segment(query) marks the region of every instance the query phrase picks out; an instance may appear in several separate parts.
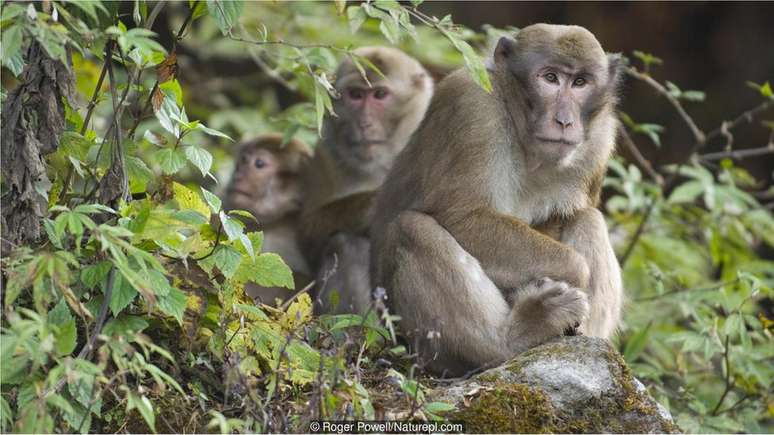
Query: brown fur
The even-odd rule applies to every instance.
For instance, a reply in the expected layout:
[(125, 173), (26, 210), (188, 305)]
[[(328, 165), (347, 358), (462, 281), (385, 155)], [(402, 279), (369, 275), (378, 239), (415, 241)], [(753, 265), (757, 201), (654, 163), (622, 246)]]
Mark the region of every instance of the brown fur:
[[(524, 28), (515, 40), (501, 39), (489, 72), (495, 89), (488, 95), (461, 69), (440, 82), (425, 120), (397, 159), (376, 202), (372, 230), (372, 273), (375, 283), (386, 288), (394, 309), (402, 319), (403, 330), (419, 342), (419, 352), (434, 371), (455, 373), (498, 362), (581, 323), (581, 332), (607, 338), (617, 323), (621, 297), (620, 274), (607, 237), (604, 219), (595, 208), (606, 163), (614, 147), (617, 61), (608, 59), (591, 33), (579, 27), (539, 25)], [(537, 68), (544, 64), (587, 74), (588, 87), (566, 83), (556, 88)], [(573, 145), (556, 146), (536, 136), (566, 135)]]
[[(306, 174), (304, 207), (301, 226), (304, 251), (313, 270), (317, 271), (318, 297), (318, 311), (363, 311), (370, 299), (370, 281), (368, 273), (369, 253), (368, 230), (372, 201), (395, 157), (403, 148), (423, 117), (433, 91), (432, 79), (418, 62), (397, 49), (384, 47), (364, 47), (355, 51), (356, 55), (367, 58), (383, 73), (384, 77), (366, 67), (369, 86), (349, 57), (343, 61), (337, 71), (335, 87), (343, 96), (334, 102), (334, 110), (338, 116), (325, 118), (322, 140), (316, 151), (312, 168)], [(352, 89), (361, 89), (366, 93), (381, 89), (387, 90), (390, 98), (363, 109), (347, 99), (347, 93)], [(337, 308), (328, 306), (331, 291), (338, 291), (340, 303)]]
[[(306, 285), (310, 280), (309, 268), (298, 244), (297, 235), (297, 228), (302, 199), (301, 186), (301, 175), (306, 169), (311, 158), (311, 148), (295, 138), (284, 144), (280, 134), (265, 134), (254, 139), (246, 141), (239, 145), (236, 157), (237, 167), (228, 186), (224, 203), (227, 209), (243, 209), (251, 212), (258, 222), (248, 220), (244, 221), (250, 231), (264, 231), (263, 251), (278, 253), (293, 271), (296, 288)], [(276, 299), (285, 299), (290, 293), (289, 289), (273, 287), (264, 287), (251, 283), (245, 287), (246, 293), (261, 302), (273, 305)], [(255, 159), (261, 159), (266, 166), (260, 169), (255, 167)]]

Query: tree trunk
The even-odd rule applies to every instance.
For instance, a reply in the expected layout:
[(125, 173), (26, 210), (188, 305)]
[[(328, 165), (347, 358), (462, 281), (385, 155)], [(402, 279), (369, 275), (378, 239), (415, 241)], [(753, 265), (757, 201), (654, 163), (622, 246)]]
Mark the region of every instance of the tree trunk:
[(72, 68), (58, 60), (50, 58), (43, 47), (33, 40), (25, 58), (27, 63), (19, 86), (10, 92), (2, 108), (1, 150), (3, 183), (2, 210), (0, 217), (1, 251), (6, 254), (13, 246), (34, 243), (40, 239), (42, 219), (47, 213), (47, 198), (51, 183), (47, 177), (44, 156), (58, 150), (60, 135), (65, 127), (65, 100), (72, 101), (74, 82)]

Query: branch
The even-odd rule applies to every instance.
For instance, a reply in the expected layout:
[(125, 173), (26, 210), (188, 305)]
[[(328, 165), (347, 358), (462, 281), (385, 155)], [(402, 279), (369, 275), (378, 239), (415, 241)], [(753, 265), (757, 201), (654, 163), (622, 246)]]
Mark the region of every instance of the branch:
[(639, 150), (633, 140), (624, 126), (620, 124), (619, 129), (620, 135), (623, 140), (622, 143), (632, 155), (634, 159), (638, 164), (659, 186), (663, 186), (664, 182), (664, 178), (655, 170), (649, 160), (646, 159)]
[[(143, 118), (144, 113), (147, 111), (152, 102), (153, 96), (157, 90), (160, 84), (157, 78), (152, 88), (145, 103), (139, 113), (138, 113), (134, 123), (128, 132), (127, 136), (131, 139)], [(172, 47), (170, 50), (170, 55), (176, 52), (177, 45), (183, 37), (183, 34), (192, 21), (194, 12), (199, 2), (198, 0), (189, 6), (189, 12), (186, 18), (176, 34)], [(158, 2), (160, 4), (166, 2)], [(155, 8), (153, 12), (156, 12)]]
[(723, 356), (725, 363), (726, 368), (725, 383), (725, 387), (723, 392), (717, 404), (711, 413), (711, 415), (716, 416), (727, 395), (733, 387), (734, 383), (732, 378), (730, 362), (729, 357), (730, 350), (729, 349), (729, 336), (726, 334)]
[(641, 73), (633, 67), (629, 67), (626, 71), (628, 75), (639, 80), (644, 82), (656, 90), (660, 94), (665, 97), (676, 110), (683, 119), (690, 129), (697, 144), (704, 144), (708, 139), (708, 138), (703, 131), (699, 129), (695, 123), (682, 106), (679, 100), (672, 95), (665, 87), (655, 80), (649, 75), (645, 73)]
[(736, 159), (739, 160), (751, 157), (770, 154), (774, 154), (774, 143), (770, 143), (769, 145), (763, 147), (748, 149), (728, 151), (703, 154), (700, 158), (707, 161), (720, 160), (726, 158)]
[[(97, 337), (100, 333), (106, 320), (110, 301), (112, 297), (112, 293), (115, 281), (116, 270), (113, 266), (109, 273), (107, 285), (105, 289), (103, 301), (100, 307), (100, 311), (96, 320), (94, 329), (87, 342), (79, 352), (75, 359), (88, 359), (91, 352), (96, 342)], [(66, 382), (66, 378), (62, 377), (53, 388), (43, 394), (43, 397), (47, 397), (59, 391)]]
[[(751, 123), (756, 116), (774, 105), (774, 101), (768, 100), (753, 108), (743, 112), (731, 121), (725, 121), (721, 123), (721, 126), (707, 133), (702, 142), (697, 141), (692, 147), (690, 151), (678, 164), (676, 169), (665, 181), (663, 191), (669, 191), (675, 186), (681, 169), (691, 157), (705, 146), (707, 142), (728, 132), (732, 129), (738, 126), (743, 122)], [(620, 260), (622, 268), (630, 256), (639, 240), (644, 232), (644, 228), (648, 221), (656, 205), (656, 199), (651, 199), (633, 236)]]

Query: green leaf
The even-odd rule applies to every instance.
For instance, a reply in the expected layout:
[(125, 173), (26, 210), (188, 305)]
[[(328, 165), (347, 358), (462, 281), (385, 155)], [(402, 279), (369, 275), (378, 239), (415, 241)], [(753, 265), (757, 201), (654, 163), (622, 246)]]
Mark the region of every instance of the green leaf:
[(159, 121), (161, 125), (165, 130), (174, 135), (175, 138), (180, 138), (180, 128), (177, 120), (182, 118), (182, 114), (180, 109), (176, 103), (175, 98), (170, 96), (167, 92), (164, 92), (164, 98), (159, 109), (154, 111), (156, 117)]
[(647, 327), (644, 328), (637, 332), (628, 339), (623, 353), (625, 361), (629, 363), (634, 362), (647, 346), (651, 323), (648, 323)]
[(194, 0), (189, 0), (189, 8), (195, 7), (194, 11), (192, 15), (192, 20), (196, 20), (198, 18), (208, 14), (206, 2)]
[(213, 213), (218, 213), (221, 211), (222, 203), (221, 199), (217, 196), (202, 187), (200, 187), (201, 190), (206, 203), (207, 203)]
[(183, 315), (187, 306), (187, 295), (177, 288), (170, 287), (169, 292), (166, 296), (159, 297), (157, 301), (157, 305), (160, 310), (166, 314), (173, 316), (181, 326), (183, 322)]
[(254, 282), (265, 287), (284, 287), (290, 289), (295, 288), (292, 272), (279, 255), (272, 253), (264, 253), (257, 256), (253, 262), (243, 262), (234, 278), (242, 282)]
[(201, 123), (199, 123), (194, 129), (199, 130), (211, 136), (224, 138), (229, 140), (233, 142), (233, 139), (229, 136), (224, 133), (219, 131), (215, 129), (210, 128)]
[(367, 15), (361, 6), (349, 6), (347, 9), (347, 16), (351, 33), (357, 33), (358, 30), (367, 19), (368, 17)]
[(219, 215), (223, 228), (227, 236), (229, 241), (233, 241), (239, 239), (243, 233), (244, 225), (237, 219), (230, 218), (227, 214), (222, 211), (219, 214)]
[(0, 45), (0, 55), (4, 63), (9, 59), (19, 53), (23, 43), (22, 34), (22, 27), (19, 25), (12, 25), (2, 31), (2, 42)]
[(167, 175), (171, 175), (176, 173), (186, 165), (186, 157), (178, 150), (166, 148), (156, 151), (153, 155), (153, 157), (159, 164), (163, 173)]
[(774, 99), (774, 93), (771, 86), (769, 82), (767, 81), (761, 85), (751, 81), (747, 81), (747, 85), (753, 89), (757, 90), (764, 98)]
[(129, 337), (135, 333), (140, 332), (149, 326), (148, 322), (141, 317), (137, 316), (123, 314), (112, 319), (106, 323), (103, 329), (103, 333), (108, 336), (112, 336), (116, 335), (120, 336)]
[(223, 35), (230, 34), (232, 28), (238, 20), (241, 14), (243, 7), (243, 1), (211, 0), (207, 0), (207, 8), (209, 13), (215, 20)]
[(222, 244), (218, 246), (213, 254), (213, 259), (215, 264), (225, 277), (229, 279), (233, 277), (239, 267), (242, 260), (242, 255), (234, 248), (230, 246)]
[(126, 167), (129, 178), (130, 193), (137, 193), (146, 192), (148, 183), (153, 179), (153, 171), (146, 165), (144, 161), (137, 157), (133, 156), (125, 156)]
[(663, 60), (649, 53), (647, 53), (637, 50), (633, 51), (634, 58), (635, 57), (642, 61), (645, 66), (654, 65), (659, 65), (663, 64)]
[(185, 149), (185, 154), (189, 161), (195, 165), (201, 172), (202, 176), (206, 176), (209, 172), (212, 165), (213, 159), (212, 155), (204, 149), (196, 146), (187, 146)]
[(442, 402), (432, 402), (425, 404), (424, 409), (429, 412), (434, 413), (452, 411), (456, 409), (453, 405), (448, 403)]
[(116, 316), (136, 298), (138, 291), (124, 278), (122, 274), (116, 274), (112, 291), (111, 298), (109, 305), (112, 313)]
[(704, 191), (704, 183), (697, 181), (687, 181), (673, 190), (668, 199), (669, 203), (677, 204), (682, 203), (693, 203)]
[(104, 261), (84, 268), (81, 272), (80, 276), (81, 280), (87, 288), (92, 289), (99, 284), (103, 284), (112, 266), (112, 263), (108, 261)]
[(127, 412), (133, 409), (137, 409), (145, 421), (155, 434), (156, 433), (155, 426), (155, 415), (152, 404), (146, 396), (138, 396), (134, 393), (131, 392), (127, 394)]
[(8, 433), (9, 428), (13, 421), (14, 416), (12, 411), (8, 403), (5, 399), (4, 396), (0, 395), (0, 428), (3, 432)]
[(466, 67), (471, 73), (474, 80), (487, 92), (492, 92), (492, 85), (485, 66), (482, 60), (469, 44), (454, 33), (444, 31), (443, 33), (452, 43), (463, 56)]
[(173, 181), (172, 185), (174, 197), (181, 210), (192, 210), (204, 216), (207, 221), (210, 217), (210, 209), (208, 205), (196, 191), (192, 190), (181, 184)]

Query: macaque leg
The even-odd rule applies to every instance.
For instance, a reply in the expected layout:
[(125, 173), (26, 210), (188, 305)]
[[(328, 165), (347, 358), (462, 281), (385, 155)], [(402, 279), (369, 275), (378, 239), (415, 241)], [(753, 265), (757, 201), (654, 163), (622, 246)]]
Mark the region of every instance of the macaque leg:
[(332, 314), (349, 313), (363, 314), (369, 309), (371, 302), (371, 286), (369, 274), (370, 242), (368, 238), (348, 233), (338, 233), (329, 240), (323, 252), (322, 259), (316, 282), (320, 289), (316, 302), (317, 312)]
[(601, 212), (594, 208), (587, 208), (577, 213), (566, 225), (562, 230), (561, 241), (571, 247), (583, 256), (586, 260), (590, 270), (590, 281), (588, 292), (590, 308), (589, 317), (581, 324), (580, 331), (586, 335), (605, 338), (609, 337), (614, 333), (620, 318), (623, 296), (620, 267), (609, 240), (607, 225)]
[(583, 319), (588, 309), (585, 294), (562, 283), (546, 279), (539, 280), (513, 293), (513, 300), (509, 303), (487, 275), (477, 260), (462, 248), (453, 237), (430, 216), (412, 211), (402, 213), (388, 225), (380, 257), (374, 270), (379, 270), (393, 307), (398, 307), (403, 331), (415, 339), (419, 352), (432, 369), (450, 374), (463, 374), (472, 369), (497, 364), (530, 347), (556, 336)]

